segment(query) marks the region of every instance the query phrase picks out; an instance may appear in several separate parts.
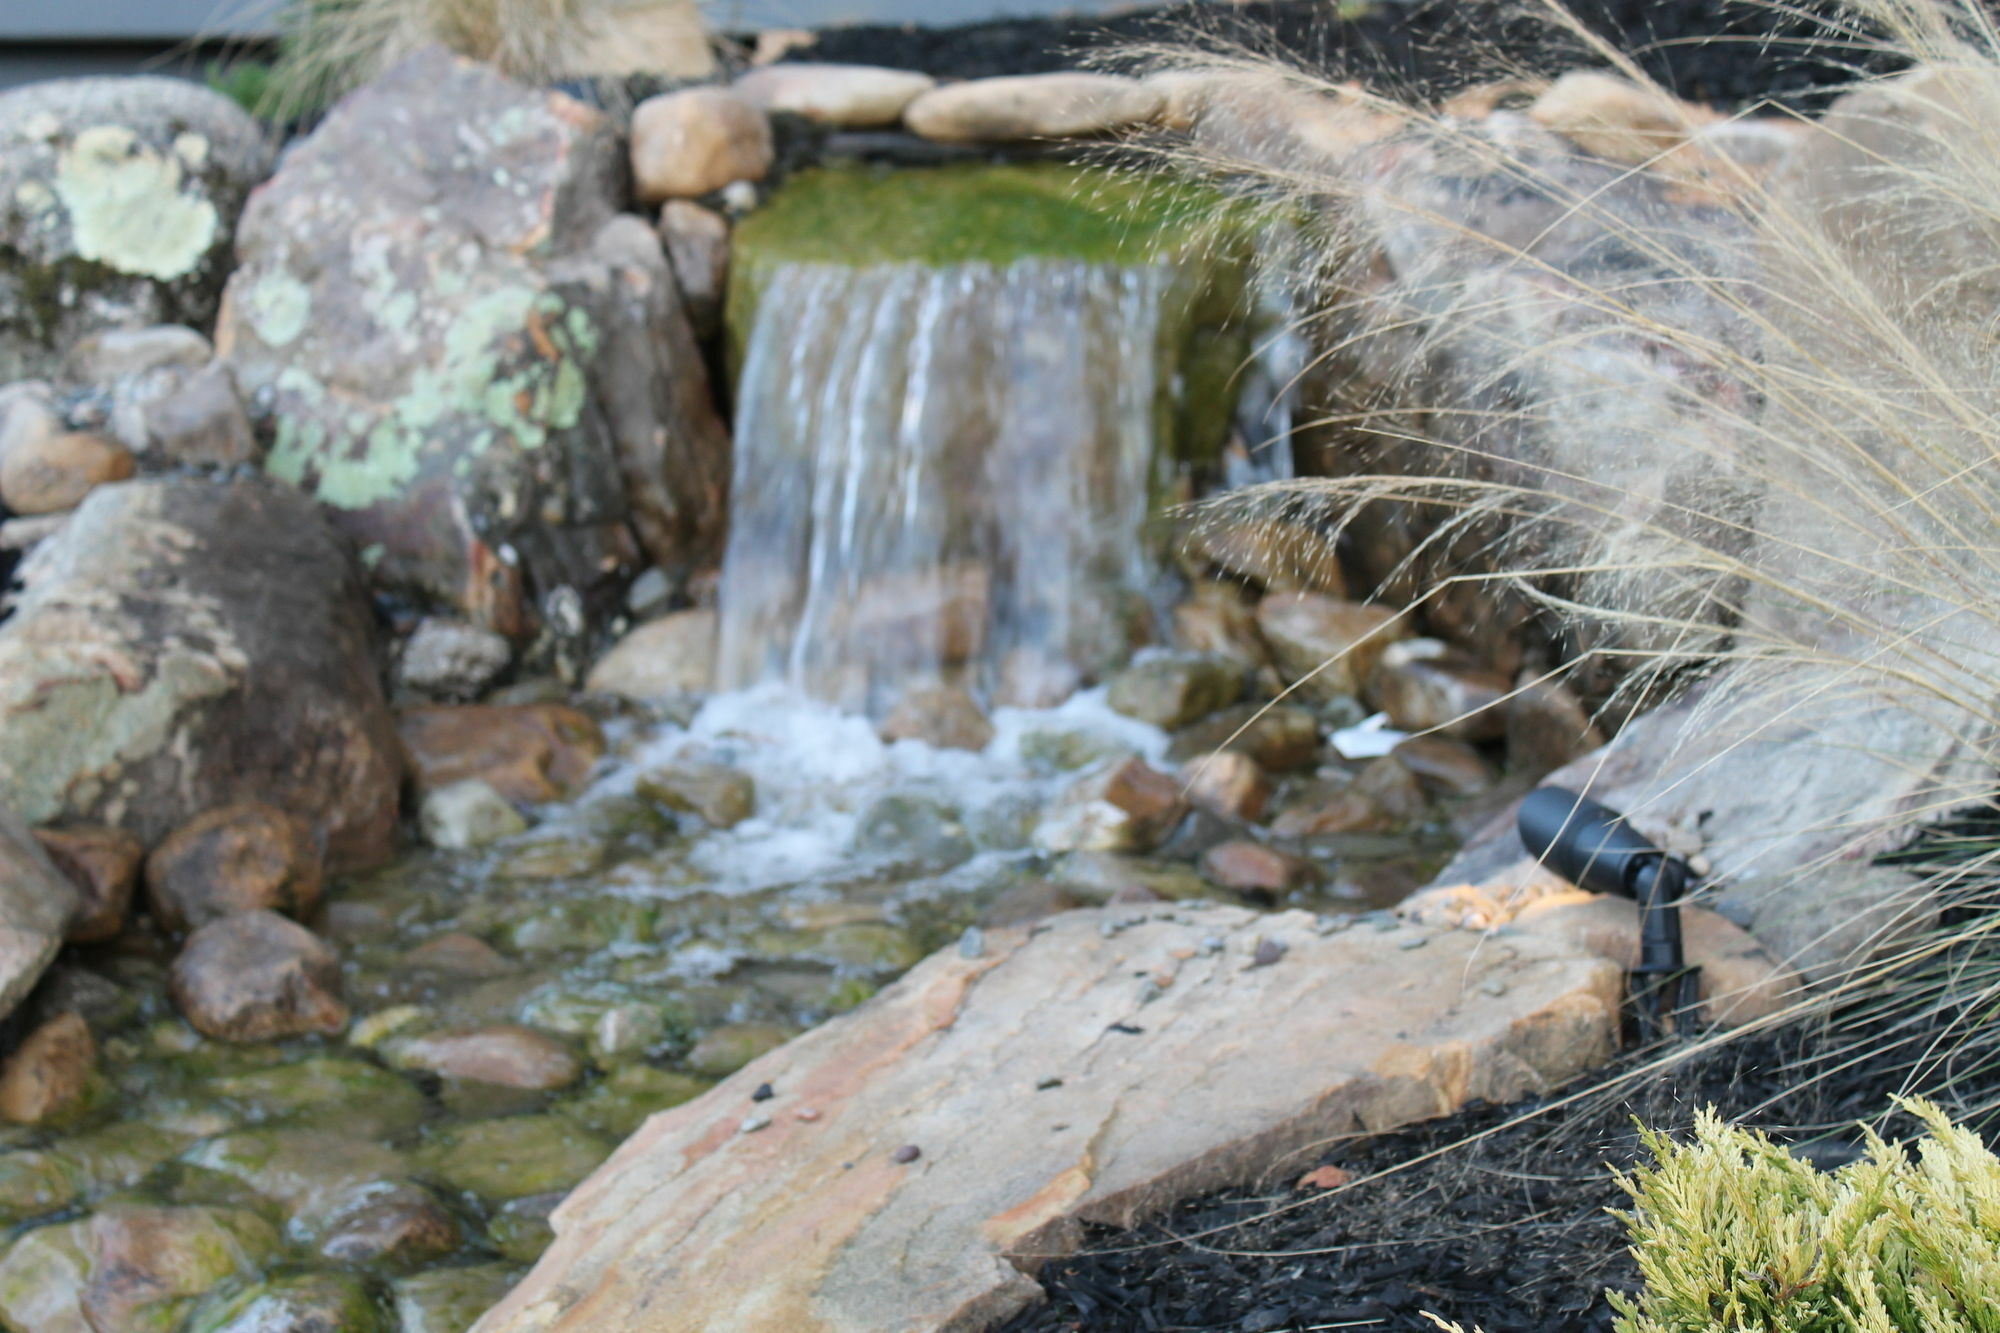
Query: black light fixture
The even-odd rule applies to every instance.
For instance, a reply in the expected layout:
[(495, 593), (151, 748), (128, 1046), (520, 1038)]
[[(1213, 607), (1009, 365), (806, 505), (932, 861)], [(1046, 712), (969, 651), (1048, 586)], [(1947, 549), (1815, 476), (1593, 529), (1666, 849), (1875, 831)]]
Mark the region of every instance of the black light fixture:
[(1554, 786), (1536, 789), (1523, 800), (1518, 817), (1519, 834), (1528, 851), (1551, 871), (1583, 889), (1633, 898), (1640, 906), (1640, 959), (1631, 972), (1630, 994), (1643, 1040), (1654, 1040), (1671, 1029), (1684, 1031), (1695, 1019), (1699, 970), (1685, 963), (1678, 903), (1694, 876), (1686, 862), (1665, 852), (1632, 829), (1622, 814), (1570, 790)]

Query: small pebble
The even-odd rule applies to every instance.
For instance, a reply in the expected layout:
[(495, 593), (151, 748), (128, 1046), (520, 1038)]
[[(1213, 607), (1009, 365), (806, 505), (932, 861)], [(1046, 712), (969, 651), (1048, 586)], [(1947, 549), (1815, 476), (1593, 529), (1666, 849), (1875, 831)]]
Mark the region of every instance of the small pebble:
[(1100, 923), (1099, 932), (1101, 937), (1108, 939), (1114, 937), (1123, 928), (1118, 924), (1107, 920)]
[(797, 1120), (809, 1123), (816, 1122), (822, 1118), (822, 1112), (813, 1107), (801, 1107), (794, 1114)]
[(1417, 935), (1398, 941), (1397, 949), (1408, 951), (1424, 947), (1428, 942), (1428, 936)]
[(1286, 955), (1286, 946), (1278, 940), (1267, 937), (1259, 941), (1249, 967), (1253, 968), (1274, 965)]
[(1701, 854), (1696, 854), (1687, 858), (1687, 863), (1689, 868), (1696, 877), (1706, 877), (1712, 872), (1712, 864), (1706, 856)]
[(1142, 1006), (1151, 1003), (1159, 998), (1163, 992), (1160, 986), (1150, 979), (1142, 983), (1138, 993), (1138, 1003)]
[(1038, 1081), (1035, 1086), (1035, 1090), (1040, 1091), (1063, 1087), (1063, 1080), (1058, 1077), (1047, 1077)]
[(758, 1113), (743, 1120), (739, 1128), (742, 1133), (753, 1133), (768, 1128), (773, 1122), (769, 1115)]
[(1221, 936), (1209, 935), (1202, 940), (1201, 945), (1203, 952), (1211, 955), (1221, 953), (1227, 944)]
[(906, 1164), (916, 1161), (921, 1155), (921, 1149), (914, 1145), (903, 1145), (895, 1150), (891, 1155), (893, 1161), (898, 1164)]
[(984, 954), (984, 939), (982, 930), (976, 926), (970, 926), (965, 929), (958, 943), (958, 952), (961, 957), (967, 959), (976, 959)]
[(1508, 989), (1507, 982), (1498, 978), (1493, 978), (1485, 981), (1480, 988), (1485, 995), (1498, 997), (1505, 994)]
[(775, 1095), (772, 1085), (768, 1082), (758, 1085), (751, 1095), (751, 1101), (756, 1102), (762, 1102), (772, 1099)]

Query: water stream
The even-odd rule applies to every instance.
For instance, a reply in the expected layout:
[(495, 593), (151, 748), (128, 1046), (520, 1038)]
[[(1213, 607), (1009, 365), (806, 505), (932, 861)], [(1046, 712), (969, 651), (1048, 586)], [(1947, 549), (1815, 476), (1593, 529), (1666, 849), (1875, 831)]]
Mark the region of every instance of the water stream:
[(1051, 702), (1130, 651), (1134, 617), (1144, 622), (1152, 571), (1142, 531), (1149, 509), (1162, 375), (1161, 317), (1174, 277), (1170, 267), (1025, 258), (1008, 264), (842, 266), (803, 263), (781, 267), (762, 293), (740, 380), (731, 534), (722, 582), (721, 681), (732, 688), (774, 678), (853, 708), (881, 708), (905, 679), (950, 672), (1004, 703)]

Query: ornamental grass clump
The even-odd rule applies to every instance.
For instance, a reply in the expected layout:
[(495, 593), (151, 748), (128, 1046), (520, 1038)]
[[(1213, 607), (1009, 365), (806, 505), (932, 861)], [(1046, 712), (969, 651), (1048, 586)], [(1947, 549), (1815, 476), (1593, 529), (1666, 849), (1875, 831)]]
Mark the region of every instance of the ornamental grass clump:
[(1645, 1137), (1658, 1163), (1621, 1180), (1636, 1207), (1625, 1216), (1645, 1285), (1637, 1300), (1611, 1293), (1619, 1333), (1690, 1333), (1694, 1330), (1755, 1329), (1781, 1333), (1984, 1333), (2000, 1329), (2000, 1159), (1928, 1101), (1901, 1103), (1931, 1131), (1913, 1151), (1868, 1132), (1867, 1158), (1825, 1174), (1760, 1134), (1728, 1126), (1711, 1111), (1698, 1115), (1692, 1141), (1684, 1144), (1655, 1131)]

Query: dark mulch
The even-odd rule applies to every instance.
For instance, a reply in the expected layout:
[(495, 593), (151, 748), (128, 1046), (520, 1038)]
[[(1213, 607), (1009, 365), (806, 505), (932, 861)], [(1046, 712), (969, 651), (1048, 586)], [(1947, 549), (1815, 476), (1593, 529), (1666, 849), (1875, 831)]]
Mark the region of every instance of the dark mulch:
[[(2000, 975), (2000, 947), (1968, 929), (1932, 962), (1840, 1011), (1747, 1037), (1629, 1052), (1587, 1081), (1590, 1092), (1500, 1107), (1482, 1105), (1395, 1133), (1334, 1144), (1261, 1185), (1187, 1202), (1153, 1224), (1128, 1232), (1097, 1228), (1077, 1256), (1048, 1265), (1040, 1275), (1050, 1299), (1007, 1325), (1003, 1333), (1279, 1333), (1329, 1329), (1434, 1330), (1424, 1311), (1491, 1333), (1600, 1333), (1613, 1327), (1605, 1290), (1637, 1291), (1639, 1277), (1614, 1210), (1629, 1203), (1610, 1172), (1643, 1163), (1637, 1124), (1683, 1134), (1699, 1108), (1713, 1105), (1727, 1120), (1763, 1131), (1827, 1170), (1860, 1157), (1859, 1121), (1892, 1139), (1915, 1135), (1917, 1122), (1891, 1110), (1891, 1097), (1917, 1088), (1992, 1144), (2000, 1118), (2000, 1023), (1985, 989)], [(2000, 812), (1979, 812), (1926, 833), (1888, 861), (1938, 872), (1955, 864), (1965, 873), (1941, 890), (1943, 927), (1990, 921), (2000, 902), (1990, 860), (2000, 842)], [(1299, 1176), (1318, 1165), (1349, 1171), (1354, 1184), (1333, 1194), (1295, 1188)]]
[[(1097, 1229), (1081, 1254), (1042, 1270), (1049, 1301), (1008, 1323), (1005, 1333), (1166, 1333), (1170, 1330), (1297, 1331), (1321, 1329), (1434, 1330), (1423, 1310), (1493, 1333), (1595, 1333), (1612, 1328), (1605, 1289), (1636, 1290), (1638, 1276), (1613, 1210), (1628, 1202), (1608, 1170), (1642, 1160), (1634, 1122), (1679, 1131), (1704, 1104), (1794, 1144), (1794, 1150), (1829, 1168), (1858, 1156), (1854, 1123), (1865, 1119), (1898, 1135), (1913, 1126), (1883, 1114), (1904, 1083), (1913, 1049), (1937, 1032), (1929, 1025), (1899, 1037), (1876, 1025), (1830, 1034), (1819, 1022), (1727, 1043), (1617, 1089), (1506, 1127), (1546, 1102), (1472, 1109), (1406, 1130), (1332, 1146), (1321, 1155), (1288, 1165), (1282, 1181), (1187, 1202), (1156, 1223), (1130, 1232)], [(1318, 1164), (1341, 1167), (1356, 1179), (1390, 1173), (1324, 1197), (1292, 1188), (1299, 1175)], [(2000, 1073), (1956, 1090), (1977, 1100), (2000, 1086)], [(1647, 1061), (1633, 1053), (1600, 1074), (1632, 1073)]]
[[(871, 63), (924, 70), (942, 77), (966, 78), (1073, 68), (1113, 49), (1160, 40), (1185, 41), (1192, 33), (1285, 56), (1323, 72), (1426, 99), (1445, 95), (1479, 79), (1510, 73), (1550, 73), (1600, 61), (1582, 54), (1573, 39), (1554, 34), (1545, 22), (1524, 17), (1519, 0), (1423, 0), (1355, 6), (1345, 19), (1331, 0), (1250, 0), (1242, 4), (1195, 2), (1104, 16), (1063, 16), (1000, 20), (948, 28), (876, 25), (829, 29), (792, 60)], [(1736, 108), (1767, 99), (1810, 107), (1859, 68), (1882, 70), (1893, 64), (1879, 54), (1825, 41), (1825, 25), (1802, 15), (1833, 12), (1829, 0), (1782, 6), (1706, 0), (1571, 0), (1571, 11), (1672, 90), (1695, 100)]]

